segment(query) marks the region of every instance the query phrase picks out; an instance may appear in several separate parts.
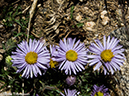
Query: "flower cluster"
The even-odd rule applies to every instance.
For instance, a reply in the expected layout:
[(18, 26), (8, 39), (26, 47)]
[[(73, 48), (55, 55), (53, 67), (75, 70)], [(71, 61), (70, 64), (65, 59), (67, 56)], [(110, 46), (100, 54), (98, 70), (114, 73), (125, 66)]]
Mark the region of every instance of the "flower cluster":
[(34, 39), (32, 42), (31, 38), (28, 45), (27, 41), (24, 41), (19, 44), (18, 45), (18, 49), (17, 47), (16, 52), (12, 52), (13, 55), (11, 56), (13, 60), (12, 61), (14, 66), (18, 68), (17, 72), (20, 72), (24, 70), (22, 77), (30, 78), (29, 77), (29, 75), (32, 79), (34, 73), (34, 76), (37, 77), (38, 73), (41, 75), (42, 75), (40, 69), (44, 70), (45, 72), (49, 67), (54, 68), (55, 68), (55, 66), (59, 65), (59, 69), (64, 70), (65, 70), (66, 75), (71, 75), (72, 73), (76, 75), (77, 73), (77, 72), (81, 71), (85, 69), (84, 67), (87, 63), (87, 57), (86, 59), (87, 51), (85, 47), (84, 43), (80, 43), (80, 40), (77, 41), (75, 45), (75, 42), (76, 38), (72, 40), (72, 38), (68, 38), (66, 42), (66, 39), (65, 38), (63, 43), (62, 39), (61, 41), (60, 39), (59, 46), (51, 46), (50, 44), (50, 54), (48, 50), (45, 45), (44, 47), (44, 42), (41, 42), (39, 39), (38, 41)]
[[(104, 35), (103, 39), (103, 43), (102, 44), (99, 40), (95, 40), (95, 43), (91, 43), (89, 49), (86, 49), (85, 44), (80, 41), (81, 40), (76, 41), (76, 38), (72, 39), (73, 38), (65, 38), (59, 42), (59, 46), (55, 45), (50, 45), (50, 52), (47, 48), (47, 46), (45, 46), (44, 42), (41, 42), (41, 40), (35, 40), (30, 39), (28, 43), (27, 41), (23, 41), (19, 44), (18, 45), (18, 49), (17, 47), (16, 52), (12, 52), (12, 57), (11, 55), (12, 60), (11, 60), (13, 64), (11, 65), (17, 67), (17, 73), (18, 73), (23, 71), (22, 76), (22, 77), (29, 78), (29, 77), (33, 78), (33, 74), (36, 78), (38, 75), (42, 75), (42, 70), (44, 73), (46, 72), (48, 68), (58, 68), (59, 70), (64, 71), (66, 75), (68, 75), (66, 79), (66, 83), (70, 86), (74, 85), (74, 84), (76, 81), (76, 77), (77, 73), (82, 71), (85, 70), (85, 67), (88, 63), (90, 67), (91, 66), (94, 66), (95, 64), (94, 71), (97, 70), (103, 69), (105, 75), (108, 74), (113, 74), (116, 70), (120, 70), (120, 66), (122, 66), (124, 62), (125, 58), (124, 54), (124, 50), (121, 45), (118, 45), (119, 42), (120, 41), (113, 37), (112, 40), (109, 35), (106, 41), (106, 37)], [(95, 85), (93, 86), (94, 90), (91, 96), (107, 96), (110, 94), (106, 93), (108, 89), (103, 89), (105, 88), (103, 85), (99, 87), (98, 87)], [(74, 94), (78, 92), (75, 90), (70, 90), (68, 89), (67, 91), (65, 90), (66, 95), (69, 96), (77, 96)]]

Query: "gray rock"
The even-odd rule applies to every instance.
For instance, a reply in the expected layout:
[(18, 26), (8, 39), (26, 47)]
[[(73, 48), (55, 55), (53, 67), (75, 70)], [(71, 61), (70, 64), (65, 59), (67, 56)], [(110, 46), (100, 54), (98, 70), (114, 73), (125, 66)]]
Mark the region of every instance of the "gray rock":
[[(128, 28), (123, 27), (115, 30), (110, 33), (110, 36), (113, 37), (118, 38), (116, 39), (120, 40), (119, 44), (122, 45), (123, 45), (123, 47), (125, 50), (125, 55), (126, 59), (123, 66), (121, 66), (121, 71), (117, 71), (114, 76), (114, 78), (116, 78), (118, 82), (117, 86), (116, 84), (117, 87), (119, 96), (129, 96), (129, 26), (126, 27)], [(120, 93), (121, 92), (123, 93)]]

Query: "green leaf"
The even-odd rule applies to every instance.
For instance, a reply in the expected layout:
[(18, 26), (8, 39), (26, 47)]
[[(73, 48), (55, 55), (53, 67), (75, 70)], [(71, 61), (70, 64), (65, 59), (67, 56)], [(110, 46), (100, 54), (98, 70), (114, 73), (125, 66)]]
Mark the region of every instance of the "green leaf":
[(72, 29), (73, 28), (76, 26), (72, 25)]
[(0, 73), (0, 77), (3, 77), (4, 79), (5, 76), (1, 74)]
[(21, 35), (23, 35), (23, 33), (19, 33), (14, 37), (17, 37)]
[(85, 24), (83, 23), (79, 23), (75, 25), (79, 28), (83, 26)]
[(71, 13), (70, 18), (73, 19), (73, 16), (74, 6), (72, 6), (70, 12), (71, 10)]

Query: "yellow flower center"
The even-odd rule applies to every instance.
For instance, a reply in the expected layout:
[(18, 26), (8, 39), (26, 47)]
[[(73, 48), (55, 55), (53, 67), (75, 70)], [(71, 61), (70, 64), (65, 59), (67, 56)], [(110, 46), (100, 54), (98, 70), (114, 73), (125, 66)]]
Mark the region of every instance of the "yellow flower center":
[(95, 95), (93, 96), (104, 96), (104, 94), (103, 93), (99, 91), (100, 92), (95, 93)]
[(54, 61), (51, 59), (50, 60), (50, 64), (51, 68), (55, 68), (56, 65), (58, 65), (58, 62)]
[(34, 52), (31, 51), (27, 53), (25, 57), (25, 61), (29, 64), (33, 64), (37, 62), (38, 54)]
[(78, 56), (77, 52), (73, 51), (74, 50), (70, 50), (66, 52), (66, 59), (70, 61), (76, 61), (78, 57)]
[(112, 50), (104, 50), (101, 54), (101, 59), (105, 61), (103, 62), (110, 62), (113, 57), (114, 57), (113, 52), (110, 51)]

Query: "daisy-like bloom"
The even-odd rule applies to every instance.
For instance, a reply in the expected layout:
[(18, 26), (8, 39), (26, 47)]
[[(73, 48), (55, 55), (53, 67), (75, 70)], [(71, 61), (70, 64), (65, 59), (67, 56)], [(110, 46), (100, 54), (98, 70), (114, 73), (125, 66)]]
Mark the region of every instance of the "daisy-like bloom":
[(63, 96), (76, 96), (81, 93), (79, 92), (77, 92), (76, 89), (71, 90), (69, 89), (65, 90), (67, 89), (64, 89), (65, 93), (65, 95), (64, 94), (60, 92), (61, 95)]
[(97, 65), (94, 68), (94, 70), (100, 69), (100, 67), (103, 67), (104, 72), (105, 76), (107, 73), (108, 75), (110, 71), (112, 75), (115, 72), (113, 71), (120, 70), (120, 66), (122, 66), (124, 62), (125, 58), (124, 53), (123, 55), (124, 50), (121, 45), (117, 45), (119, 42), (120, 41), (113, 37), (110, 41), (110, 37), (109, 35), (106, 42), (106, 38), (104, 35), (103, 42), (103, 46), (102, 44), (99, 40), (95, 40), (95, 43), (92, 43), (90, 47), (89, 46), (89, 51), (92, 53), (94, 53), (94, 55), (90, 55), (86, 56), (90, 59), (89, 60), (88, 62), (91, 64), (89, 64), (90, 66)]
[(42, 75), (41, 71), (40, 70), (40, 69), (44, 70), (44, 73), (50, 66), (49, 67), (50, 58), (50, 54), (43, 42), (39, 42), (41, 41), (39, 39), (38, 41), (34, 39), (33, 42), (30, 38), (29, 43), (29, 45), (26, 41), (22, 41), (19, 45), (18, 43), (18, 49), (17, 47), (16, 52), (12, 52), (13, 55), (11, 56), (13, 60), (12, 59), (13, 65), (11, 66), (14, 66), (18, 68), (17, 73), (21, 72), (22, 70), (23, 72), (22, 77), (29, 78), (29, 75), (32, 79), (33, 77), (33, 73), (36, 78), (39, 72), (40, 75)]
[(56, 61), (54, 61), (51, 59), (57, 55), (56, 47), (58, 46), (50, 45), (50, 56), (51, 54), (50, 59), (50, 63), (49, 63), (51, 67), (52, 68), (56, 68), (54, 67), (58, 65), (58, 62)]
[(84, 43), (80, 43), (80, 40), (77, 41), (76, 44), (74, 44), (76, 39), (75, 37), (72, 41), (72, 38), (68, 38), (66, 42), (66, 38), (64, 38), (64, 42), (61, 40), (60, 39), (59, 46), (57, 49), (58, 53), (56, 57), (57, 58), (53, 58), (54, 61), (60, 62), (59, 69), (64, 70), (65, 70), (66, 76), (67, 74), (71, 75), (72, 71), (76, 76), (76, 73), (85, 69), (84, 66), (85, 65), (87, 64), (86, 60), (87, 62), (86, 55), (87, 53)]
[(95, 85), (93, 87), (93, 92), (92, 90), (91, 96), (110, 96), (108, 92), (107, 93), (108, 90), (109, 89), (104, 87), (106, 86), (102, 85), (99, 87)]

